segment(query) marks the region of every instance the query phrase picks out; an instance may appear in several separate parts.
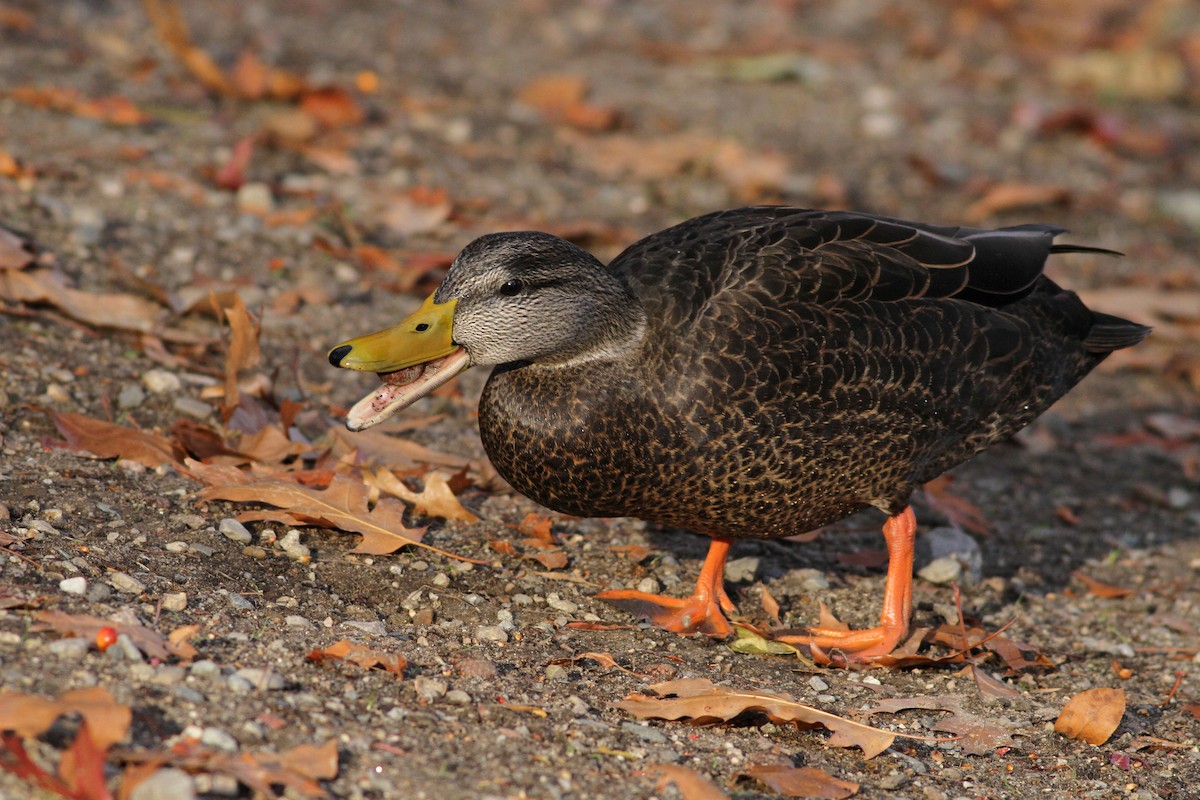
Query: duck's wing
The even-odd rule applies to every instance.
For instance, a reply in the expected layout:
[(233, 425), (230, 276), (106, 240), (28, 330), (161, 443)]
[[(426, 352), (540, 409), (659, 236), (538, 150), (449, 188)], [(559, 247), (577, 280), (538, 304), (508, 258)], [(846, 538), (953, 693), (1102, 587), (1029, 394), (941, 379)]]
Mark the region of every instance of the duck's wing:
[(786, 207), (754, 207), (718, 212), (690, 220), (636, 242), (616, 258), (609, 267), (628, 281), (636, 294), (662, 316), (678, 320), (692, 318), (722, 293), (738, 291), (756, 283), (782, 300), (823, 304), (843, 300), (899, 300), (921, 298), (954, 298), (995, 308), (1011, 304), (1032, 292), (1050, 254), (1065, 251), (1111, 252), (1093, 248), (1053, 244), (1054, 238), (1066, 230), (1052, 225), (1023, 225), (991, 230), (915, 223), (872, 214), (819, 211)]

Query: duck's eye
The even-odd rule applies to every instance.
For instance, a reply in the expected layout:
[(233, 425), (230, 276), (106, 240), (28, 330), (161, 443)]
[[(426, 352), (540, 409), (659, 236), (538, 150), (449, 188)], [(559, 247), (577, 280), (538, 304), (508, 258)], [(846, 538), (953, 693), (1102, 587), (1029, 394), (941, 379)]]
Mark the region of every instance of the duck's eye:
[(518, 279), (510, 279), (503, 284), (500, 288), (500, 293), (505, 296), (514, 296), (518, 294), (523, 290), (524, 286), (523, 282)]
[(429, 329), (430, 325), (427, 323), (419, 323), (415, 329), (418, 332), (423, 332)]

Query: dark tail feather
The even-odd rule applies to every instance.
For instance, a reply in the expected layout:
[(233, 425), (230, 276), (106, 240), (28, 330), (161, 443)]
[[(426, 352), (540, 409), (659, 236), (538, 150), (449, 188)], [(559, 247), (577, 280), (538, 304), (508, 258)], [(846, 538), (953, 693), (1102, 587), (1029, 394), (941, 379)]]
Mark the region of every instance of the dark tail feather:
[(1119, 251), (1103, 248), (1090, 246), (1069, 244), (1053, 244), (1050, 249), (1050, 252), (1055, 254), (1062, 253), (1084, 253), (1113, 256), (1122, 258), (1125, 254)]
[(1114, 316), (1093, 311), (1094, 322), (1083, 342), (1084, 346), (1089, 352), (1101, 354), (1133, 346), (1144, 340), (1151, 333), (1151, 328)]

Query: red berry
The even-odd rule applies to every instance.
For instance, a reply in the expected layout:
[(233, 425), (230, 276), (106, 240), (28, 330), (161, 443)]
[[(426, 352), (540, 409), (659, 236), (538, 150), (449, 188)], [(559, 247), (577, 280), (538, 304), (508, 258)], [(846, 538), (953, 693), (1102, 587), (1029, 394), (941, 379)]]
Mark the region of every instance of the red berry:
[(103, 652), (116, 642), (118, 635), (117, 631), (112, 627), (107, 626), (98, 630), (96, 636), (96, 645), (99, 650)]

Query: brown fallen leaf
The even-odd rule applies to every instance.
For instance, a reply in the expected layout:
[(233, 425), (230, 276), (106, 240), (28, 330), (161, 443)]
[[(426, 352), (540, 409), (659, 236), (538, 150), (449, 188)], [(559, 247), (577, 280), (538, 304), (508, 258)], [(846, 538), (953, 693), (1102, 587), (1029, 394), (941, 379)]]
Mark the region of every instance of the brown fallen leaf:
[(1097, 745), (1105, 743), (1113, 734), (1122, 720), (1126, 706), (1125, 691), (1120, 688), (1101, 687), (1085, 691), (1072, 697), (1064, 707), (1054, 725), (1055, 732), (1074, 739)]
[(381, 467), (371, 474), (363, 476), (369, 483), (381, 491), (399, 498), (412, 505), (415, 513), (420, 516), (437, 517), (470, 523), (478, 522), (480, 518), (465, 508), (451, 490), (448, 477), (445, 473), (435, 470), (424, 475), (424, 488), (419, 492), (411, 490), (391, 471)]
[(614, 108), (586, 103), (585, 98), (588, 91), (586, 79), (580, 75), (560, 74), (542, 76), (525, 85), (519, 92), (517, 98), (520, 103), (536, 109), (550, 120), (563, 122), (579, 130), (596, 132), (614, 129), (620, 121), (620, 116)]
[(390, 553), (406, 545), (415, 545), (456, 558), (460, 558), (419, 542), (427, 528), (409, 528), (403, 523), (404, 505), (396, 500), (384, 499), (369, 508), (367, 486), (357, 480), (336, 473), (326, 489), (311, 489), (290, 480), (274, 477), (254, 478), (233, 468), (222, 468), (187, 459), (184, 465), (191, 475), (204, 482), (214, 481), (199, 493), (200, 498), (268, 504), (276, 509), (244, 512), (237, 517), (241, 521), (270, 519), (292, 525), (314, 525), (359, 533), (363, 537), (352, 552), (378, 555)]
[(324, 87), (302, 91), (299, 100), (299, 109), (312, 118), (321, 126), (327, 128), (349, 127), (360, 124), (365, 117), (365, 112), (356, 99), (347, 90), (337, 87)]
[(165, 310), (157, 304), (138, 296), (124, 293), (94, 293), (71, 288), (66, 285), (64, 276), (54, 270), (42, 268), (24, 270), (8, 269), (0, 270), (0, 298), (27, 305), (44, 304), (52, 306), (79, 322), (98, 327), (146, 333), (156, 332)]
[(185, 456), (181, 447), (174, 441), (158, 434), (142, 431), (69, 412), (47, 411), (64, 439), (60, 446), (78, 452), (90, 454), (97, 458), (122, 458), (153, 468), (166, 464), (179, 465)]
[(657, 778), (655, 789), (661, 791), (670, 785), (674, 785), (685, 800), (729, 800), (729, 795), (713, 784), (709, 778), (687, 767), (675, 764), (655, 764), (633, 773), (637, 775), (644, 775)]
[(969, 755), (982, 755), (990, 753), (999, 747), (1012, 745), (1011, 731), (998, 723), (981, 718), (963, 708), (961, 699), (955, 696), (944, 695), (933, 697), (896, 698), (883, 700), (863, 712), (865, 718), (881, 712), (891, 714), (910, 709), (941, 710), (950, 714), (932, 723), (933, 730), (955, 734), (955, 741)]
[(224, 362), (225, 394), (222, 409), (222, 418), (228, 423), (239, 403), (239, 390), (238, 379), (243, 372), (257, 366), (261, 360), (259, 341), (261, 330), (261, 321), (251, 313), (240, 296), (235, 294), (231, 306), (223, 309), (225, 317), (230, 327), (230, 336), (226, 346)]
[(93, 640), (100, 628), (111, 627), (119, 634), (126, 634), (136, 647), (150, 658), (165, 660), (172, 656), (188, 661), (196, 651), (186, 641), (186, 635), (178, 644), (170, 639), (165, 639), (156, 631), (148, 627), (137, 623), (112, 620), (85, 614), (70, 614), (60, 611), (49, 610), (36, 613), (34, 619), (67, 636), (78, 636)]
[(981, 223), (1001, 212), (1055, 205), (1067, 205), (1072, 199), (1072, 192), (1065, 187), (1051, 184), (1041, 184), (1018, 182), (999, 182), (988, 187), (984, 194), (964, 211), (963, 218), (969, 223)]
[(22, 269), (34, 262), (35, 256), (30, 242), (15, 233), (0, 226), (0, 270), (15, 270)]
[(128, 98), (118, 95), (95, 98), (87, 98), (74, 88), (18, 86), (8, 92), (8, 96), (17, 101), (39, 108), (45, 108), (99, 121), (112, 125), (123, 126), (141, 125), (150, 121), (150, 117), (143, 112)]
[(60, 756), (56, 776), (46, 771), (42, 765), (31, 758), (25, 749), (23, 738), (7, 729), (0, 734), (0, 768), (43, 790), (71, 800), (111, 800), (112, 796), (106, 786), (105, 753), (95, 743), (88, 723), (85, 718), (80, 724), (70, 746)]
[(281, 795), (276, 787), (283, 786), (289, 797), (294, 793), (302, 797), (325, 798), (329, 795), (317, 781), (336, 779), (338, 772), (337, 739), (331, 739), (319, 746), (301, 744), (281, 754), (262, 751), (220, 752), (207, 748), (194, 739), (185, 739), (175, 743), (169, 750), (149, 752), (135, 751), (116, 751), (113, 757), (128, 764), (159, 767), (174, 766), (192, 773), (214, 773), (230, 775), (262, 797), (275, 797)]
[(675, 720), (685, 719), (696, 725), (707, 725), (729, 721), (746, 712), (760, 712), (776, 724), (791, 723), (802, 729), (824, 727), (833, 732), (825, 744), (835, 747), (861, 747), (865, 758), (872, 758), (887, 749), (898, 736), (930, 741), (929, 737), (922, 737), (888, 731), (851, 721), (797, 702), (788, 695), (764, 692), (747, 692), (727, 689), (702, 678), (690, 678), (651, 685), (648, 689), (659, 697), (653, 697), (643, 694), (632, 694), (614, 705), (642, 719), (653, 718)]
[(1081, 571), (1077, 570), (1072, 572), (1072, 576), (1084, 584), (1089, 594), (1105, 599), (1116, 599), (1134, 595), (1136, 590), (1111, 585), (1092, 578)]
[(951, 489), (954, 479), (952, 475), (943, 475), (925, 483), (922, 488), (927, 504), (945, 516), (950, 522), (966, 531), (983, 536), (990, 536), (994, 533), (991, 524), (978, 506)]
[(339, 660), (354, 664), (364, 670), (379, 669), (391, 673), (402, 680), (404, 671), (407, 667), (407, 661), (401, 654), (393, 654), (371, 648), (343, 639), (326, 648), (314, 650), (308, 654), (307, 659), (319, 663), (323, 663), (328, 660)]
[(416, 466), (441, 466), (457, 470), (469, 466), (469, 460), (461, 456), (438, 452), (410, 440), (388, 435), (389, 427), (382, 430), (373, 429), (361, 432), (350, 432), (342, 424), (329, 429), (327, 436), (333, 455), (337, 458), (350, 453), (354, 462), (362, 466), (386, 467), (397, 471)]
[(208, 53), (193, 43), (186, 22), (178, 5), (170, 0), (142, 0), (146, 13), (155, 31), (184, 67), (209, 90), (225, 96), (239, 97), (238, 87), (225, 74)]
[(788, 797), (805, 798), (822, 798), (828, 800), (843, 800), (856, 794), (861, 784), (838, 779), (815, 767), (796, 767), (788, 765), (751, 765), (741, 771), (738, 776), (745, 776), (764, 783), (773, 791)]
[(617, 663), (611, 654), (598, 652), (588, 652), (573, 657), (557, 659), (552, 660), (548, 663), (554, 665), (570, 665), (582, 660), (589, 660), (594, 661), (607, 669), (617, 669), (621, 671), (634, 676), (643, 677), (640, 674), (622, 666)]
[(47, 731), (61, 715), (77, 713), (88, 723), (92, 742), (103, 751), (125, 738), (132, 719), (132, 708), (116, 702), (109, 691), (101, 686), (83, 689), (70, 690), (53, 699), (0, 689), (0, 730), (11, 730), (24, 739), (32, 739)]

